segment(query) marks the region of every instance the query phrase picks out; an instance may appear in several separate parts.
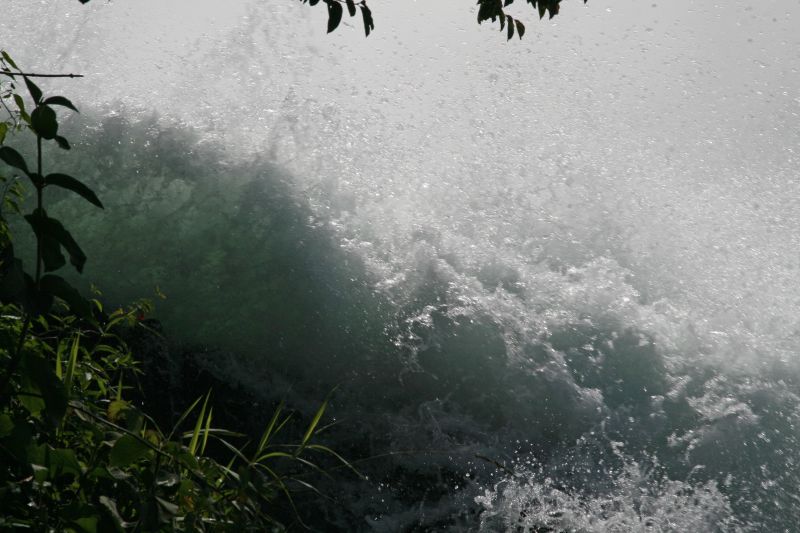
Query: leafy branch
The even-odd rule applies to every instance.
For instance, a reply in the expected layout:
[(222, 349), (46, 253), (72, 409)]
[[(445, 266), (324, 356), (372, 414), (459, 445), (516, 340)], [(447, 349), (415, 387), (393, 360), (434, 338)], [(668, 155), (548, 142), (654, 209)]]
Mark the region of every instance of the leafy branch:
[[(499, 19), (501, 31), (506, 30), (508, 40), (512, 39), (516, 31), (517, 35), (522, 39), (526, 29), (524, 24), (519, 20), (507, 14), (504, 9), (513, 3), (515, 0), (478, 0), (477, 3), (479, 7), (477, 18), (479, 24), (487, 20), (495, 22)], [(540, 20), (547, 15), (550, 20), (559, 13), (561, 0), (525, 0), (533, 9), (538, 10)], [(584, 0), (584, 4), (588, 1)]]

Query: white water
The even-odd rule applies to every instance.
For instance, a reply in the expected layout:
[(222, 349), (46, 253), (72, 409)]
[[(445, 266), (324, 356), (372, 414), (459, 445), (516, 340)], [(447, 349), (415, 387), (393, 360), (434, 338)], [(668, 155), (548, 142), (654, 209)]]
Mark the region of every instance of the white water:
[[(170, 2), (93, 2), (87, 6), (10, 1), (0, 25), (4, 44), (21, 63), (35, 69), (84, 73), (87, 79), (52, 84), (80, 106), (133, 118), (157, 110), (166, 125), (176, 121), (198, 129), (195, 149), (222, 144), (231, 164), (257, 156), (287, 172), (279, 181), (309, 208), (308, 231), (329, 233), (335, 245), (366, 265), (353, 282), (390, 306), (383, 330), (405, 367), (394, 383), (401, 398), (423, 374), (438, 382), (407, 401), (418, 413), (401, 412), (396, 419), (441, 432), (427, 440), (413, 431), (389, 438), (396, 443), (462, 445), (463, 434), (517, 464), (515, 477), (502, 475), (466, 490), (469, 499), (477, 495), (484, 529), (560, 527), (567, 531), (684, 531), (787, 528), (798, 512), (797, 429), (799, 291), (800, 199), (800, 4), (787, 0), (719, 5), (702, 2), (566, 1), (554, 22), (538, 22), (520, 6), (517, 10), (528, 25), (526, 40), (507, 42), (499, 32), (474, 24), (474, 6), (461, 2), (374, 2), (376, 32), (365, 41), (358, 22), (325, 36), (323, 10), (292, 2)], [(195, 289), (182, 291), (180, 275), (154, 266), (128, 293), (145, 293), (156, 283), (172, 286), (177, 308), (203, 305)], [(546, 464), (531, 465), (528, 451), (515, 456), (510, 438), (526, 438), (532, 448), (553, 428), (575, 443), (548, 444)], [(499, 431), (469, 399), (481, 396), (480, 385), (503, 389), (502, 401), (492, 407), (512, 429)], [(423, 517), (394, 507), (371, 524), (386, 531), (425, 526)], [(623, 370), (652, 345), (656, 354), (654, 375), (631, 380)], [(181, 181), (158, 194), (191, 206), (192, 176), (179, 176)], [(627, 329), (643, 336), (631, 361), (620, 354)], [(590, 329), (585, 342), (552, 340), (578, 323)], [(486, 378), (482, 358), (500, 349), (503, 369)], [(445, 516), (461, 503), (456, 496), (427, 505)], [(602, 375), (580, 378), (581, 357)], [(147, 175), (136, 185), (146, 191), (164, 176)], [(464, 364), (463, 374), (445, 387), (449, 369)], [(610, 445), (614, 467), (595, 466)], [(222, 176), (222, 183), (236, 191), (237, 178)], [(256, 319), (246, 332), (271, 328)], [(350, 292), (337, 277), (332, 292)], [(648, 472), (652, 458), (668, 466)], [(557, 424), (540, 412), (559, 412)], [(330, 317), (332, 329), (350, 327)], [(372, 501), (363, 512), (378, 514)]]

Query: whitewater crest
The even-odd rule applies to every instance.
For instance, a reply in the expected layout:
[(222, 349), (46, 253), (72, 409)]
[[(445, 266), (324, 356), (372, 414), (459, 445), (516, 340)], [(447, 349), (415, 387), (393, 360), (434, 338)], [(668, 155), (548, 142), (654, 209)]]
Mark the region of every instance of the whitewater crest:
[(694, 532), (717, 533), (742, 533), (753, 530), (740, 524), (735, 517), (728, 500), (713, 481), (697, 484), (660, 478), (652, 471), (629, 459), (619, 471), (604, 473), (613, 477), (602, 482), (603, 488), (598, 491), (588, 487), (569, 489), (544, 474), (542, 470), (524, 469), (496, 484), (474, 500), (485, 509), (481, 516), (480, 531), (486, 533), (514, 532), (525, 533), (555, 532), (564, 533), (681, 533)]

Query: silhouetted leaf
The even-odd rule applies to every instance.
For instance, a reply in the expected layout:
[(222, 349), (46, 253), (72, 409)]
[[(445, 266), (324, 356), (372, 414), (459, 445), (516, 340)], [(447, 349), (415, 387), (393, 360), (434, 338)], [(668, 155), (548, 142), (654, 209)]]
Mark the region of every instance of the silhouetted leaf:
[(371, 31), (374, 30), (374, 23), (371, 12), (366, 4), (362, 3), (360, 6), (365, 31), (365, 35), (368, 37)]
[(311, 6), (314, 6), (319, 3), (319, 0), (310, 0), (310, 2), (309, 2)]
[(45, 139), (53, 139), (56, 137), (58, 130), (58, 124), (55, 111), (50, 107), (46, 105), (40, 105), (31, 113), (31, 124), (38, 135)]
[(65, 174), (54, 173), (46, 176), (44, 181), (46, 185), (52, 185), (66, 189), (74, 192), (98, 207), (103, 208), (102, 204), (94, 192), (87, 186), (75, 178)]
[(65, 302), (73, 313), (83, 318), (91, 318), (91, 305), (88, 300), (84, 299), (78, 291), (62, 278), (58, 276), (49, 274), (42, 277), (40, 281), (41, 290), (46, 293), (59, 298)]
[(36, 354), (28, 353), (23, 363), (24, 367), (23, 374), (26, 382), (23, 386), (28, 392), (41, 395), (41, 399), (44, 404), (44, 411), (48, 419), (54, 426), (58, 425), (66, 412), (67, 404), (67, 395), (63, 383), (56, 375), (50, 362)]
[(17, 151), (10, 147), (4, 146), (0, 148), (0, 159), (10, 166), (17, 168), (28, 174), (28, 168), (23, 157)]
[(20, 116), (23, 120), (25, 122), (30, 125), (31, 121), (30, 117), (27, 112), (22, 97), (18, 94), (13, 94), (13, 98), (19, 110)]
[(514, 19), (510, 16), (508, 17), (509, 21), (507, 31), (507, 40), (509, 40), (513, 38), (515, 29), (515, 25), (513, 23)]
[(67, 140), (67, 139), (61, 136), (57, 136), (56, 135), (55, 140), (59, 147), (65, 150), (69, 150), (72, 148)]
[[(33, 229), (36, 236), (45, 242), (54, 241), (68, 252), (71, 262), (78, 272), (82, 272), (86, 260), (86, 256), (70, 234), (58, 220), (48, 217), (44, 211), (37, 209), (30, 215), (26, 215), (25, 218), (29, 223)], [(54, 270), (59, 267), (49, 268), (45, 259), (46, 271)]]
[(77, 108), (73, 105), (71, 101), (66, 98), (62, 96), (53, 96), (44, 100), (42, 103), (48, 105), (57, 105), (61, 106), (66, 107), (76, 112), (79, 112)]
[(343, 13), (343, 9), (340, 3), (335, 0), (325, 0), (328, 8), (328, 20), (327, 33), (331, 33), (337, 28), (341, 21)]
[(17, 65), (15, 63), (5, 50), (0, 53), (5, 61), (14, 69), (18, 69)]
[(355, 16), (356, 12), (356, 8), (355, 5), (354, 0), (346, 0), (347, 9), (350, 16)]
[(514, 22), (516, 26), (517, 31), (520, 41), (523, 37), (526, 29), (522, 22), (518, 20), (515, 19)]
[(37, 105), (40, 103), (42, 96), (42, 92), (40, 88), (32, 81), (26, 76), (24, 76), (24, 80), (30, 94), (35, 104)]

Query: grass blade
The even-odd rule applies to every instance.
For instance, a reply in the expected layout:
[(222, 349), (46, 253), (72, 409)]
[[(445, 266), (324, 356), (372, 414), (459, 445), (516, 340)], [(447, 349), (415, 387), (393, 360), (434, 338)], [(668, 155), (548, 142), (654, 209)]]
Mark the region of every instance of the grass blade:
[(188, 447), (189, 450), (192, 455), (195, 455), (197, 448), (197, 446), (202, 428), (206, 410), (211, 391), (207, 393), (198, 417), (196, 421), (194, 429), (191, 440)]

